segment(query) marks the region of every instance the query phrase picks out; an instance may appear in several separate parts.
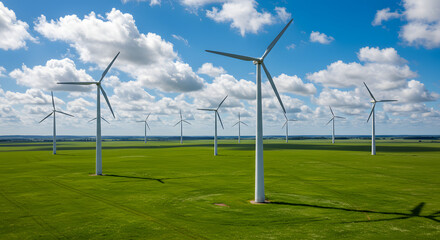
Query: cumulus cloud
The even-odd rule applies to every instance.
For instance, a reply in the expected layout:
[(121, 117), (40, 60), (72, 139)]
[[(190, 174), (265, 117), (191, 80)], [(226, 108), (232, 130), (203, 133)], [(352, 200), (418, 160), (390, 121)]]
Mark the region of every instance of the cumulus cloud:
[[(38, 105), (47, 105), (53, 107), (51, 105), (52, 101), (51, 99), (51, 95), (45, 93), (39, 89), (29, 89), (24, 93), (7, 91), (4, 95), (8, 101), (14, 105), (21, 105), (25, 104)], [(64, 102), (60, 99), (54, 96), (54, 100), (56, 105), (60, 104), (64, 104)]]
[(3, 66), (0, 66), (0, 77), (5, 77), (6, 75), (5, 76), (6, 70)]
[(197, 73), (202, 74), (208, 75), (208, 76), (212, 77), (216, 77), (222, 74), (225, 74), (226, 72), (227, 71), (222, 68), (224, 67), (214, 67), (212, 63), (205, 63), (198, 69)]
[(307, 78), (314, 82), (323, 84), (326, 87), (358, 87), (363, 85), (363, 82), (382, 90), (387, 90), (406, 87), (407, 85), (407, 80), (418, 76), (415, 72), (411, 71), (408, 65), (394, 65), (389, 63), (404, 61), (391, 49), (381, 49), (370, 48), (362, 48), (358, 55), (359, 58), (367, 62), (363, 64), (355, 62), (349, 63), (345, 63), (339, 60), (327, 66), (327, 69), (318, 71), (318, 72), (307, 74)]
[(59, 60), (53, 59), (46, 62), (46, 65), (42, 66), (40, 65), (30, 68), (25, 65), (23, 65), (21, 69), (14, 69), (9, 75), (16, 80), (17, 84), (33, 88), (57, 91), (57, 90), (66, 91), (89, 91), (93, 88), (89, 86), (80, 86), (57, 84), (57, 82), (75, 82), (88, 81), (86, 82), (94, 81), (91, 76), (86, 73), (84, 69), (77, 69), (75, 63), (71, 59), (66, 58)]
[(124, 4), (131, 1), (144, 2), (150, 2), (150, 6), (159, 5), (161, 4), (161, 0), (121, 0)]
[(363, 98), (360, 88), (350, 91), (344, 91), (337, 89), (331, 89), (325, 88), (321, 92), (317, 98), (312, 98), (315, 103), (319, 105), (325, 106), (340, 107), (345, 114), (355, 115), (359, 114), (369, 107), (367, 99)]
[(400, 98), (401, 102), (416, 103), (431, 101), (435, 101), (435, 100), (439, 99), (440, 95), (439, 94), (434, 92), (434, 93), (429, 92), (425, 87), (424, 84), (418, 81), (414, 80), (410, 80), (407, 84), (407, 87), (396, 92), (393, 95)]
[(275, 7), (275, 10), (279, 19), (284, 22), (286, 22), (291, 19), (291, 13), (287, 12), (286, 8), (284, 7)]
[(379, 10), (377, 11), (374, 19), (372, 23), (373, 26), (377, 26), (382, 24), (383, 21), (387, 21), (391, 19), (398, 18), (402, 15), (397, 12), (390, 12), (390, 8), (384, 8), (386, 9)]
[(321, 33), (317, 31), (312, 31), (310, 35), (310, 41), (313, 42), (317, 42), (323, 44), (330, 44), (334, 39), (333, 37), (329, 36), (328, 37), (325, 33)]
[(169, 92), (194, 91), (203, 87), (203, 79), (196, 75), (190, 66), (179, 59), (178, 55), (174, 50), (172, 44), (162, 39), (159, 35), (152, 33), (143, 34), (138, 31), (133, 16), (112, 8), (111, 12), (107, 13), (105, 18), (100, 18), (93, 12), (81, 19), (74, 15), (68, 15), (57, 20), (52, 20), (48, 21), (44, 15), (38, 18), (34, 29), (47, 38), (53, 41), (65, 41), (78, 52), (81, 60), (85, 62), (97, 64), (100, 68), (104, 69), (118, 51), (122, 51), (120, 56), (114, 64), (113, 68), (118, 69), (128, 74), (141, 82), (143, 87), (148, 88), (158, 88), (163, 91)]
[(181, 36), (173, 34), (172, 33), (172, 37), (178, 40), (183, 42), (186, 46), (189, 46), (189, 44), (188, 40), (187, 40)]
[(394, 64), (398, 65), (404, 63), (408, 62), (407, 61), (399, 56), (397, 52), (394, 48), (388, 48), (380, 49), (377, 47), (363, 47), (365, 48), (361, 48), (358, 54), (359, 61), (370, 62), (383, 63)]
[(307, 96), (312, 95), (316, 93), (316, 89), (314, 85), (311, 83), (304, 83), (300, 77), (296, 76), (297, 75), (291, 76), (284, 74), (282, 74), (278, 76), (273, 78), (274, 82), (277, 87), (278, 91), (288, 93), (299, 94), (297, 95)]
[(231, 22), (231, 28), (238, 29), (243, 37), (248, 32), (256, 34), (261, 31), (264, 25), (272, 25), (275, 21), (274, 17), (270, 13), (266, 12), (260, 12), (256, 9), (258, 4), (255, 0), (243, 0), (241, 1), (229, 1), (223, 4), (221, 9), (214, 7), (210, 10), (206, 10), (206, 16), (212, 19), (217, 22)]
[(29, 40), (35, 42), (38, 41), (28, 33), (28, 24), (24, 22), (17, 19), (14, 11), (9, 9), (0, 1), (0, 49), (7, 50), (14, 50), (26, 47), (26, 41)]
[[(407, 44), (413, 46), (421, 46), (430, 49), (440, 47), (440, 1), (436, 0), (402, 0), (404, 9), (400, 15), (407, 22), (400, 28), (399, 37)], [(389, 19), (398, 17), (398, 12), (390, 12), (388, 8), (378, 11), (372, 25), (379, 25), (381, 22)]]

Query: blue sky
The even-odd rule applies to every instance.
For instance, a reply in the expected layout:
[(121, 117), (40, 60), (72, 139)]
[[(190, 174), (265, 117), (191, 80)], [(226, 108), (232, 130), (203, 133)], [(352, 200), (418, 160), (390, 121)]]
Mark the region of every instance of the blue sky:
[[(75, 119), (58, 115), (58, 135), (94, 135), (95, 125), (87, 122), (96, 115), (96, 92), (94, 87), (75, 87), (55, 84), (59, 81), (90, 81), (99, 79), (102, 72), (117, 52), (122, 52), (103, 83), (117, 117), (113, 119), (102, 98), (102, 115), (112, 123), (103, 127), (103, 135), (143, 135), (143, 125), (136, 122), (151, 112), (151, 135), (179, 135), (179, 129), (173, 125), (178, 121), (179, 109), (192, 124), (184, 128), (185, 135), (211, 135), (213, 131), (213, 114), (197, 111), (201, 107), (214, 107), (225, 95), (229, 96), (220, 112), (226, 128), (219, 131), (220, 135), (236, 135), (237, 129), (230, 127), (236, 122), (239, 111), (249, 126), (241, 128), (244, 135), (255, 135), (255, 66), (250, 63), (206, 53), (207, 49), (260, 57), (270, 43), (290, 19), (295, 19), (265, 61), (286, 106), (289, 118), (299, 119), (289, 127), (291, 135), (325, 135), (331, 133), (331, 125), (324, 126), (331, 116), (328, 105), (339, 115), (348, 119), (336, 122), (336, 134), (370, 134), (371, 127), (366, 122), (370, 109), (369, 95), (362, 83), (364, 80), (378, 99), (398, 99), (397, 103), (381, 104), (377, 110), (377, 134), (440, 134), (440, 3), (435, 0), (369, 1), (336, 1), (182, 0), (42, 1), (0, 1), (0, 135), (31, 134), (51, 135), (51, 120), (38, 124), (51, 110), (50, 90), (54, 91), (57, 108), (74, 115)], [(263, 76), (264, 135), (281, 135), (284, 116), (270, 86)]]

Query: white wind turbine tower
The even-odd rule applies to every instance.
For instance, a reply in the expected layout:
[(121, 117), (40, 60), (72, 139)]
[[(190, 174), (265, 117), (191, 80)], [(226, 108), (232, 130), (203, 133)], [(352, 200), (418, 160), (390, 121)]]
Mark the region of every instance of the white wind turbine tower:
[(43, 122), (46, 119), (52, 115), (53, 115), (53, 154), (56, 154), (56, 113), (60, 113), (69, 116), (74, 117), (74, 116), (63, 112), (58, 110), (56, 110), (54, 101), (53, 92), (51, 91), (52, 102), (53, 108), (52, 112), (40, 121), (39, 123)]
[(144, 135), (145, 133), (144, 138), (144, 143), (147, 143), (147, 134), (146, 136), (147, 132), (147, 126), (149, 130), (151, 130), (147, 122), (148, 119), (151, 113), (149, 113), (146, 118), (147, 119), (140, 121), (136, 121), (139, 122), (144, 122)]
[(117, 54), (111, 62), (107, 67), (103, 73), (99, 81), (93, 82), (60, 82), (57, 84), (61, 84), (84, 85), (91, 85), (95, 84), (97, 87), (97, 114), (96, 121), (97, 119), (96, 138), (96, 175), (102, 175), (102, 151), (101, 128), (101, 112), (100, 95), (101, 91), (105, 99), (114, 118), (115, 118), (115, 116), (112, 109), (106, 93), (103, 88), (102, 89), (101, 83), (103, 79), (120, 53), (119, 51)]
[(255, 183), (255, 203), (261, 203), (265, 202), (264, 185), (264, 173), (263, 150), (263, 134), (262, 111), (262, 103), (261, 80), (261, 66), (262, 66), (271, 85), (280, 103), (284, 113), (286, 113), (280, 97), (271, 76), (266, 67), (264, 63), (264, 59), (269, 53), (286, 30), (293, 20), (292, 18), (284, 28), (271, 43), (267, 48), (261, 58), (256, 58), (245, 56), (233, 54), (214, 51), (207, 50), (205, 51), (209, 52), (246, 61), (252, 61), (256, 66), (256, 83), (257, 87), (256, 94), (256, 138), (256, 165), (255, 172), (256, 170)]
[(241, 121), (240, 116), (240, 112), (238, 116), (239, 121), (235, 123), (232, 127), (233, 127), (238, 124), (238, 143), (240, 143), (241, 133), (241, 126), (239, 125), (243, 124), (247, 126), (248, 126), (246, 123)]
[(180, 121), (177, 122), (174, 126), (174, 127), (178, 125), (180, 122), (181, 135), (180, 139), (180, 143), (183, 144), (183, 124), (184, 122), (190, 125), (192, 124), (187, 121), (183, 119), (182, 114), (180, 109)]
[(217, 108), (213, 108), (199, 109), (197, 110), (208, 111), (214, 111), (215, 113), (215, 127), (214, 144), (214, 154), (215, 156), (219, 155), (217, 153), (217, 116), (220, 121), (222, 127), (224, 130), (224, 127), (220, 116), (218, 112), (218, 111), (220, 107), (226, 99), (229, 96), (227, 95), (220, 103)]
[(288, 122), (291, 121), (297, 121), (299, 120), (292, 119), (288, 119), (286, 115), (287, 114), (284, 114), (285, 118), (286, 119), (284, 124), (282, 128), (286, 127), (286, 143), (288, 143), (288, 135), (289, 137), (288, 128), (288, 124), (289, 126)]
[(329, 106), (332, 116), (332, 117), (326, 125), (328, 125), (331, 121), (332, 123), (332, 142), (334, 145), (335, 141), (335, 118), (338, 118), (345, 119), (344, 117), (336, 116), (335, 116), (333, 111), (332, 110), (331, 106)]
[(371, 103), (373, 103), (372, 109), (368, 118), (367, 121), (367, 123), (372, 115), (372, 150), (371, 154), (374, 155), (376, 155), (376, 151), (375, 134), (375, 109), (376, 103), (381, 102), (393, 102), (398, 100), (376, 100), (375, 98), (369, 89), (365, 82), (364, 83), (364, 84), (368, 91), (371, 97), (372, 98)]

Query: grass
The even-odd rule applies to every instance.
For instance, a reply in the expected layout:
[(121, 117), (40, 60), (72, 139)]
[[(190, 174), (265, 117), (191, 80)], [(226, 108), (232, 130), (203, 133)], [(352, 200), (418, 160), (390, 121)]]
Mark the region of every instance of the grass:
[(58, 155), (51, 154), (51, 143), (0, 144), (0, 239), (101, 239), (105, 238), (116, 239), (440, 239), (440, 143), (392, 140), (377, 142), (377, 155), (371, 157), (369, 141), (340, 140), (334, 146), (327, 140), (312, 140), (290, 141), (288, 145), (279, 140), (267, 140), (264, 145), (266, 198), (272, 203), (261, 205), (249, 204), (254, 195), (254, 141), (242, 141), (241, 145), (231, 140), (221, 140), (219, 144), (219, 156), (213, 157), (212, 141), (186, 141), (183, 146), (176, 142), (103, 142), (103, 171), (106, 176), (92, 176), (95, 168), (95, 151), (93, 142), (63, 142), (58, 144)]

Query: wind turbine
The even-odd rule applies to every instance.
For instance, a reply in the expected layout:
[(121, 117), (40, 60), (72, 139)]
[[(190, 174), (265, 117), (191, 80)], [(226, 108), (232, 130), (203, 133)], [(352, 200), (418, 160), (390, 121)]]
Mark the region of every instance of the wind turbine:
[[(103, 117), (101, 117), (101, 119), (108, 123), (109, 125), (110, 123)], [(97, 119), (95, 118), (92, 119), (87, 122), (91, 122)]]
[(205, 51), (209, 52), (246, 61), (252, 61), (256, 66), (256, 83), (257, 87), (256, 92), (256, 157), (256, 166), (255, 170), (256, 174), (255, 179), (255, 203), (261, 203), (265, 202), (264, 185), (264, 173), (263, 150), (263, 134), (262, 111), (262, 102), (261, 79), (261, 66), (262, 66), (283, 110), (284, 114), (286, 112), (273, 80), (264, 63), (264, 59), (269, 53), (294, 19), (291, 19), (288, 23), (267, 48), (262, 57), (258, 58), (251, 57), (227, 53), (207, 50)]
[(376, 100), (375, 98), (369, 89), (365, 82), (363, 82), (369, 93), (372, 99), (371, 102), (373, 104), (369, 117), (368, 116), (367, 123), (372, 115), (372, 150), (371, 154), (374, 155), (376, 155), (376, 151), (375, 134), (375, 109), (376, 103), (381, 102), (393, 102), (398, 100)]
[(178, 125), (180, 122), (181, 134), (180, 143), (183, 144), (183, 124), (184, 122), (190, 125), (192, 124), (187, 121), (183, 119), (182, 114), (180, 109), (180, 121), (177, 122), (174, 126), (174, 127)]
[(232, 127), (233, 127), (238, 124), (238, 131), (239, 129), (238, 136), (238, 143), (240, 143), (241, 131), (241, 126), (239, 125), (243, 124), (247, 126), (248, 126), (246, 123), (241, 121), (240, 118), (240, 112), (238, 116), (239, 120), (239, 121), (235, 123)]
[(344, 117), (336, 116), (335, 116), (333, 111), (332, 110), (331, 106), (329, 106), (330, 110), (332, 114), (332, 117), (326, 125), (328, 125), (331, 121), (332, 123), (332, 142), (334, 145), (335, 141), (335, 118), (338, 118), (345, 119)]
[(147, 122), (148, 119), (151, 113), (149, 113), (146, 118), (145, 120), (141, 121), (136, 121), (139, 122), (144, 122), (144, 129), (145, 127), (144, 131), (145, 135), (144, 139), (144, 143), (147, 143), (147, 137), (146, 133), (147, 135), (147, 130), (146, 130), (148, 126), (149, 131), (150, 129), (150, 128)]
[(75, 117), (74, 116), (63, 112), (58, 110), (56, 110), (54, 101), (53, 92), (51, 91), (52, 102), (53, 108), (52, 112), (40, 121), (39, 123), (43, 122), (46, 119), (52, 115), (53, 115), (53, 154), (56, 154), (56, 113), (59, 113), (73, 117)]
[(286, 143), (288, 143), (288, 134), (289, 136), (288, 131), (288, 122), (291, 121), (297, 121), (299, 120), (292, 119), (288, 119), (285, 113), (284, 115), (286, 120), (282, 128), (286, 127)]
[(217, 108), (213, 108), (199, 109), (197, 110), (208, 111), (214, 111), (215, 113), (215, 127), (214, 144), (214, 154), (215, 156), (219, 155), (217, 153), (217, 116), (220, 121), (222, 127), (224, 130), (224, 127), (220, 116), (218, 112), (218, 111), (220, 107), (226, 99), (229, 96), (227, 95), (220, 103)]
[(100, 95), (101, 91), (103, 95), (112, 114), (115, 119), (115, 116), (109, 101), (106, 93), (103, 88), (102, 89), (101, 83), (103, 79), (108, 72), (114, 62), (119, 55), (120, 53), (119, 51), (117, 54), (102, 74), (102, 75), (99, 81), (93, 82), (58, 82), (58, 84), (62, 84), (83, 85), (93, 85), (93, 84), (97, 86), (97, 114), (96, 121), (97, 119), (96, 138), (96, 169), (95, 171), (96, 175), (102, 175), (102, 149), (101, 128), (101, 112)]

